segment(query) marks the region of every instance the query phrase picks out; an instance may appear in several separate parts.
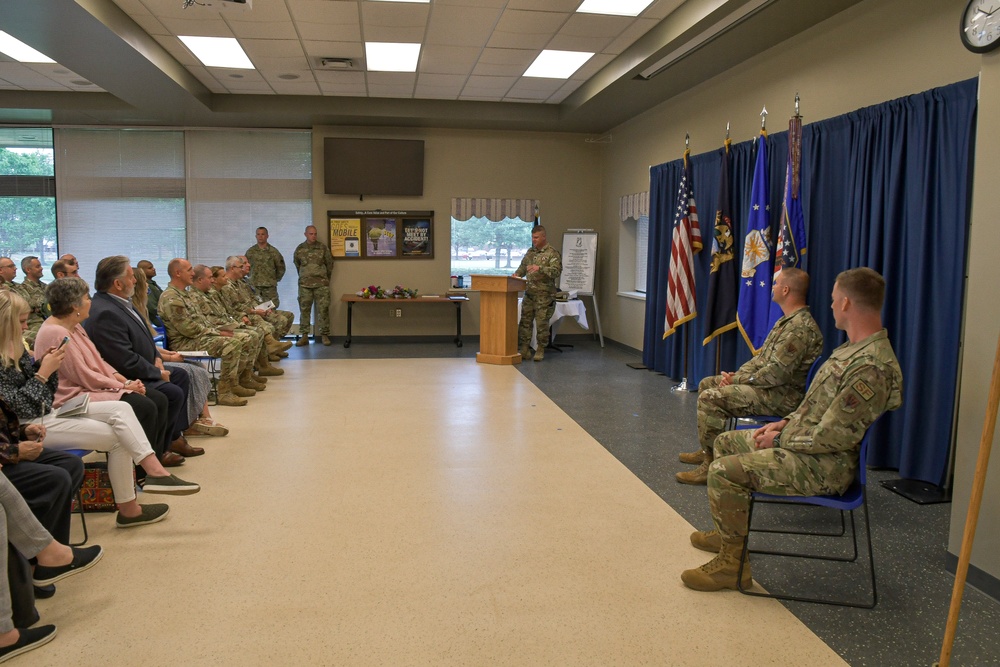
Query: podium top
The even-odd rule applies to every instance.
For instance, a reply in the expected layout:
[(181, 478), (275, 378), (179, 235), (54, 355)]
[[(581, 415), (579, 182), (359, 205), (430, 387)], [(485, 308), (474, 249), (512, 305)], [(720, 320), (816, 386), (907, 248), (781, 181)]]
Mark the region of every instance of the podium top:
[(472, 289), (487, 292), (519, 292), (525, 289), (527, 281), (523, 278), (519, 278), (507, 275), (488, 275), (472, 274)]

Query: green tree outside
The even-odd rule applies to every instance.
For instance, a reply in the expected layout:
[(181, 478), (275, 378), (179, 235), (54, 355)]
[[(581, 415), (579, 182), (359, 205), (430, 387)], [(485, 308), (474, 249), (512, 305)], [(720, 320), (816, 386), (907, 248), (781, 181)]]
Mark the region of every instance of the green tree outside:
[[(17, 262), (22, 256), (37, 255), (44, 266), (48, 267), (55, 258), (56, 225), (55, 220), (55, 197), (0, 197), (0, 255), (9, 256)], [(45, 177), (51, 178), (54, 173), (53, 156), (52, 151), (42, 149), (19, 151), (0, 148), (0, 176)]]

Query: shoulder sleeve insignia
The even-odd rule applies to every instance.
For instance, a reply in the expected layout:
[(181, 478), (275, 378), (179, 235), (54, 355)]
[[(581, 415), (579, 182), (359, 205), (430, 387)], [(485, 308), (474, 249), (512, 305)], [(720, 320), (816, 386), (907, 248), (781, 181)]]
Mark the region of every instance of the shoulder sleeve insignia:
[(855, 391), (866, 401), (868, 401), (875, 396), (874, 390), (863, 380), (857, 380), (852, 386)]

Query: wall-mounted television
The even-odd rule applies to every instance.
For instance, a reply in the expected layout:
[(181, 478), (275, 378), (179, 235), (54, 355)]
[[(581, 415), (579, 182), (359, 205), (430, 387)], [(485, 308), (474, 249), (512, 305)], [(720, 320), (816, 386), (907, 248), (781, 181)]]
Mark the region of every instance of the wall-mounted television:
[(422, 196), (423, 192), (424, 140), (363, 139), (351, 138), (324, 138), (324, 173), (325, 193), (336, 195), (360, 195)]

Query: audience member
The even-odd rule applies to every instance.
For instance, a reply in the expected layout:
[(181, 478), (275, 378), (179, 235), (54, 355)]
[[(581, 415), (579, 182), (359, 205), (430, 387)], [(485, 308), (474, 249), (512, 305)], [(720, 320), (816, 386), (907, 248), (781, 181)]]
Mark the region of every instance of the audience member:
[[(25, 557), (35, 559), (37, 563), (33, 576), (35, 586), (49, 586), (65, 578), (85, 571), (95, 565), (103, 556), (103, 549), (98, 545), (82, 548), (70, 547), (55, 538), (36, 520), (15, 488), (0, 475), (0, 544), (9, 542)], [(10, 591), (7, 576), (0, 576), (0, 663), (48, 643), (56, 636), (56, 628), (53, 624), (30, 628), (16, 628), (13, 623)], [(7, 572), (7, 549), (0, 549), (0, 572)]]
[(252, 363), (251, 350), (229, 331), (220, 331), (211, 326), (203, 317), (187, 291), (194, 278), (193, 266), (186, 259), (176, 258), (169, 263), (168, 270), (171, 280), (161, 297), (159, 311), (166, 326), (170, 347), (176, 350), (205, 351), (222, 359), (218, 390), (218, 404), (234, 406), (246, 405), (245, 397), (253, 396), (257, 392), (242, 384), (242, 380), (249, 378)]
[(17, 265), (8, 257), (0, 257), (0, 289), (7, 290), (16, 287), (14, 280), (17, 272)]
[(247, 262), (239, 256), (229, 256), (226, 261), (226, 279), (211, 298), (222, 306), (229, 316), (257, 328), (263, 333), (269, 359), (275, 361), (288, 356), (286, 351), (292, 344), (278, 340), (287, 324), (280, 315), (286, 311), (276, 311), (259, 308), (259, 304), (250, 287), (245, 281)]
[(51, 270), (54, 279), (58, 280), (62, 278), (71, 277), (78, 278), (78, 267), (76, 264), (64, 259), (60, 259), (53, 263)]
[(752, 415), (786, 415), (801, 403), (809, 368), (822, 351), (823, 337), (806, 304), (809, 281), (808, 273), (796, 268), (785, 268), (775, 277), (772, 289), (772, 299), (782, 309), (783, 315), (775, 324), (765, 340), (759, 353), (734, 372), (704, 378), (699, 385), (697, 419), (700, 451), (680, 454), (680, 462), (700, 464), (694, 471), (677, 473), (676, 479), (685, 484), (705, 485), (709, 465), (713, 459), (713, 447), (716, 437), (725, 430), (728, 419)]
[[(142, 381), (146, 388), (163, 394), (168, 400), (167, 418), (162, 426), (163, 432), (157, 439), (150, 438), (150, 442), (165, 467), (181, 465), (185, 457), (171, 450), (186, 450), (183, 432), (189, 425), (186, 408), (190, 382), (188, 373), (181, 368), (169, 371), (165, 368), (144, 318), (133, 309), (131, 302), (135, 287), (135, 277), (127, 257), (119, 255), (105, 258), (98, 262), (91, 315), (82, 325), (101, 356), (119, 373), (128, 379)], [(197, 448), (190, 448), (191, 455), (197, 455)]]
[(158, 305), (159, 299), (163, 291), (154, 279), (157, 274), (155, 266), (148, 260), (140, 260), (136, 267), (145, 275), (147, 286), (147, 318), (154, 326), (163, 327), (163, 323), (158, 313)]
[(42, 323), (48, 314), (44, 296), (45, 284), (41, 280), (43, 269), (37, 256), (27, 256), (21, 260), (21, 268), (25, 276), (21, 284), (16, 287), (19, 293), (29, 305), (30, 309), (28, 320), (28, 329), (25, 333), (24, 339), (29, 348), (33, 348), (35, 336)]
[[(862, 267), (839, 273), (833, 289), (831, 307), (837, 328), (846, 332), (848, 341), (836, 349), (820, 368), (799, 406), (784, 419), (755, 430), (729, 431), (718, 436), (708, 474), (708, 497), (715, 530), (694, 532), (690, 540), (695, 547), (718, 554), (702, 567), (684, 571), (680, 577), (687, 587), (704, 592), (737, 587), (737, 579), (747, 528), (750, 493), (759, 492), (776, 495), (844, 494), (854, 480), (859, 464), (860, 443), (867, 428), (885, 411), (898, 409), (902, 402), (902, 373), (880, 318), (886, 281), (871, 268)], [(750, 563), (745, 564), (742, 585), (751, 585)]]

